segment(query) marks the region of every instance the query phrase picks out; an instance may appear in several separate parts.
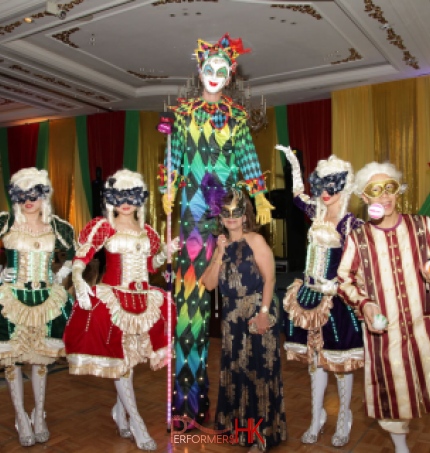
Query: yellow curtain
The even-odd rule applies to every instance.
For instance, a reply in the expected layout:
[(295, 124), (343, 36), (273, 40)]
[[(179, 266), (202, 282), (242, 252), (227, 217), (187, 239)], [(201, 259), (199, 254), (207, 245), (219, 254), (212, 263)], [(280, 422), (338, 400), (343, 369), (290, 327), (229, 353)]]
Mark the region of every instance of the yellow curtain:
[(73, 178), (75, 163), (75, 155), (76, 139), (75, 122), (74, 118), (66, 118), (68, 119), (55, 120), (49, 122), (49, 145), (48, 172), (54, 189), (53, 196), (53, 202), (54, 212), (60, 217), (69, 221), (69, 217), (72, 193)]
[(417, 122), (416, 111), (416, 89), (417, 79), (409, 79), (381, 84), (372, 86), (372, 91), (374, 118), (374, 138), (375, 160), (379, 162), (389, 161), (402, 171), (404, 180), (409, 186), (408, 190), (399, 200), (399, 208), (401, 212), (413, 213), (419, 210), (417, 195), (418, 191), (418, 162), (416, 141), (418, 133), (416, 126)]
[[(388, 160), (397, 166), (403, 173), (404, 180), (409, 186), (408, 190), (399, 200), (399, 208), (403, 213), (416, 213), (427, 198), (430, 188), (430, 172), (428, 164), (430, 160), (430, 76), (338, 91), (332, 94), (333, 127), (332, 128), (333, 152), (340, 157), (350, 161), (357, 172), (364, 164), (373, 161), (383, 162)], [(357, 199), (352, 198), (351, 210), (362, 217), (363, 211), (358, 209)]]
[(70, 208), (68, 217), (70, 223), (74, 226), (77, 237), (83, 228), (91, 219), (91, 215), (83, 185), (81, 172), (79, 158), (79, 153), (77, 147), (77, 140), (75, 140), (74, 161), (74, 171), (72, 174), (71, 199)]
[[(268, 123), (267, 127), (257, 132), (252, 132), (252, 136), (261, 167), (263, 173), (269, 170), (266, 180), (267, 189), (270, 191), (278, 187), (278, 183), (276, 159), (276, 154), (280, 154), (274, 149), (277, 142), (277, 137), (275, 111), (273, 108), (268, 108), (267, 113)], [(274, 221), (269, 225), (262, 227), (261, 232), (271, 246), (275, 254), (280, 256), (283, 255), (282, 248), (282, 233), (279, 236), (278, 232), (282, 232), (283, 221)]]
[[(158, 189), (158, 181), (157, 176), (159, 164), (163, 164), (164, 160), (164, 154), (167, 141), (166, 136), (156, 130), (160, 115), (156, 112), (148, 112), (142, 111), (140, 114), (140, 133), (137, 169), (143, 176), (148, 188), (149, 194), (146, 211), (146, 222), (151, 226), (165, 239), (166, 221), (166, 216), (163, 211), (161, 201), (161, 195)], [(177, 209), (175, 209), (172, 219), (172, 238), (178, 233), (178, 228)], [(176, 200), (176, 205), (179, 205), (178, 200)]]
[[(355, 172), (366, 164), (374, 159), (374, 146), (372, 96), (371, 86), (365, 86), (346, 90), (338, 91), (332, 93), (332, 152), (340, 158), (352, 163)], [(352, 195), (350, 203), (350, 210), (359, 217), (363, 217), (363, 204), (358, 197)]]
[(429, 165), (430, 161), (430, 76), (417, 78), (417, 110), (416, 114), (417, 120), (417, 140), (416, 144), (417, 148), (417, 162), (418, 170), (417, 174), (418, 178), (418, 190), (417, 195), (419, 208), (421, 207), (430, 192), (430, 169)]

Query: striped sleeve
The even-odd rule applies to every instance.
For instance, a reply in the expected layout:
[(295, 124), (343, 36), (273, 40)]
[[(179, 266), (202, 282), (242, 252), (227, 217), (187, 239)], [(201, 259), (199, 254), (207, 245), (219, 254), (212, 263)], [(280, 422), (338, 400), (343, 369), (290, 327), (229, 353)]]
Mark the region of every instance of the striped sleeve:
[(348, 305), (361, 314), (364, 306), (367, 302), (375, 302), (370, 300), (365, 290), (364, 277), (361, 264), (361, 260), (356, 241), (356, 237), (353, 232), (347, 237), (341, 261), (338, 268), (338, 283), (339, 281), (338, 293)]

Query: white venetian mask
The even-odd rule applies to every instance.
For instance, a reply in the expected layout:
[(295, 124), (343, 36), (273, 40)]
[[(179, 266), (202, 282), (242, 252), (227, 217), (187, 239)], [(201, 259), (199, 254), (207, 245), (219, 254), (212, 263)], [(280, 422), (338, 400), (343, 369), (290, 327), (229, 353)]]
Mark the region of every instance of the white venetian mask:
[(201, 71), (201, 79), (205, 89), (207, 92), (212, 94), (217, 93), (222, 90), (227, 83), (229, 79), (230, 75), (230, 67), (226, 60), (222, 58), (218, 57), (212, 57), (207, 60), (203, 65)]

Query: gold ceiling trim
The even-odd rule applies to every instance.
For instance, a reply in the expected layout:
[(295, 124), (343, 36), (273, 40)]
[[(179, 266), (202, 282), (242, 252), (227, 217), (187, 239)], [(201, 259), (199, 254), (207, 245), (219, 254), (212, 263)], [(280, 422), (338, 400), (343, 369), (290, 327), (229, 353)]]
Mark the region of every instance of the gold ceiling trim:
[[(26, 23), (25, 18), (14, 22), (5, 26), (0, 26), (0, 35), (4, 35), (8, 33), (12, 33), (15, 29)], [(68, 12), (78, 5), (84, 2), (86, 0), (74, 0), (70, 2), (65, 4), (59, 4), (58, 6), (63, 10)], [(53, 15), (45, 11), (38, 13), (29, 16), (34, 21), (43, 18), (47, 16), (51, 16)]]
[(70, 36), (74, 33), (80, 30), (80, 28), (78, 27), (74, 27), (74, 28), (67, 30), (64, 31), (60, 33), (53, 34), (52, 37), (56, 39), (73, 48), (79, 48), (79, 46), (73, 42), (71, 41)]
[(333, 65), (342, 64), (340, 63), (345, 63), (353, 61), (361, 60), (363, 58), (356, 49), (352, 48), (349, 48), (350, 54), (349, 56), (343, 59), (332, 62), (330, 63)]
[(11, 100), (6, 98), (1, 98), (0, 96), (0, 106), (8, 105), (9, 104), (13, 103), (15, 102)]
[(311, 6), (307, 5), (288, 5), (276, 4), (272, 4), (271, 7), (274, 8), (289, 9), (293, 11), (302, 13), (303, 14), (307, 14), (311, 16), (317, 20), (320, 20), (324, 18)]
[(365, 8), (365, 12), (367, 12), (369, 17), (378, 21), (384, 27), (382, 28), (386, 33), (386, 38), (389, 42), (391, 44), (399, 48), (403, 53), (403, 60), (406, 65), (410, 66), (415, 69), (420, 69), (417, 58), (409, 52), (404, 44), (403, 39), (400, 35), (396, 34), (393, 28), (385, 17), (382, 9), (378, 6), (371, 0), (364, 0)]
[(127, 74), (128, 73), (132, 75), (141, 79), (147, 80), (162, 79), (166, 79), (170, 77), (168, 76), (154, 75), (139, 73), (131, 70), (127, 70)]
[(96, 93), (96, 92), (85, 90), (80, 88), (76, 88), (76, 91), (89, 97), (94, 97), (94, 99), (104, 102), (110, 102), (114, 100), (112, 99), (110, 99), (102, 95)]

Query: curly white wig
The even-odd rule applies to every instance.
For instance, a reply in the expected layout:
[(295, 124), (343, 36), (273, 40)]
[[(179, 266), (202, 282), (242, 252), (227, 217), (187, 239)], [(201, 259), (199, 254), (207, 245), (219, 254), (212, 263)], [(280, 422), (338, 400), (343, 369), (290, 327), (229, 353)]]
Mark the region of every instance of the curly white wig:
[[(318, 174), (319, 177), (324, 177), (328, 175), (347, 171), (348, 172), (344, 189), (340, 192), (341, 196), (341, 207), (338, 218), (342, 219), (346, 214), (350, 197), (353, 191), (354, 185), (354, 174), (352, 166), (350, 163), (339, 158), (335, 155), (331, 155), (328, 159), (318, 161), (317, 165), (314, 171)], [(316, 217), (321, 220), (325, 217), (327, 209), (325, 205), (321, 201), (320, 197), (316, 197)]]
[[(41, 211), (42, 213), (42, 222), (46, 224), (50, 223), (52, 219), (52, 211), (51, 198), (53, 193), (52, 184), (49, 178), (46, 170), (39, 170), (34, 167), (21, 169), (11, 176), (10, 184), (14, 185), (25, 191), (29, 190), (38, 185), (48, 186), (50, 189), (46, 196), (42, 201)], [(14, 203), (13, 206), (14, 214), (15, 218), (18, 223), (26, 223), (26, 218), (22, 211), (20, 203)]]
[[(386, 175), (390, 178), (397, 180), (399, 183), (401, 182), (402, 174), (393, 164), (389, 162), (379, 163), (374, 161), (374, 162), (369, 163), (357, 172), (355, 180), (354, 191), (357, 195), (361, 196), (365, 187), (373, 176), (379, 174)], [(407, 187), (407, 184), (402, 184), (400, 188), (399, 193), (404, 193)]]
[[(123, 169), (116, 172), (108, 178), (105, 184), (105, 188), (113, 188), (119, 190), (128, 190), (138, 187), (146, 191), (147, 189), (146, 183), (144, 182), (143, 177), (140, 173), (134, 172), (127, 169)], [(140, 228), (144, 229), (145, 221), (145, 202), (139, 207), (137, 208), (136, 213)], [(114, 206), (106, 201), (107, 218), (110, 224), (115, 228), (114, 221), (115, 217), (114, 212)]]

